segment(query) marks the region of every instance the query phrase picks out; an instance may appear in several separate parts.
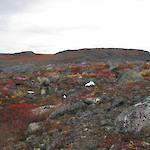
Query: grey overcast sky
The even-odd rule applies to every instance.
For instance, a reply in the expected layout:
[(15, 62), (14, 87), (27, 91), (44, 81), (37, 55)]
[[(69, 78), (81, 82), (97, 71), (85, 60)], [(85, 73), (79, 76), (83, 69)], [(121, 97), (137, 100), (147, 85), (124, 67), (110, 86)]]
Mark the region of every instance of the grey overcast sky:
[(70, 49), (91, 48), (115, 48), (144, 49), (142, 50), (150, 51), (150, 5), (150, 0), (0, 0), (0, 53), (12, 53), (24, 51), (32, 51), (36, 53), (51, 54), (61, 51)]

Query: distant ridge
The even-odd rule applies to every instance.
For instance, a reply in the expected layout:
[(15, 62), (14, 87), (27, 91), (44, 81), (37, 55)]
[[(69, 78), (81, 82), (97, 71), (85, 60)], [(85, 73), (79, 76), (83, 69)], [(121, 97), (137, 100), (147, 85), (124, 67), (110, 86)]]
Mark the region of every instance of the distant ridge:
[(30, 56), (36, 54), (34, 52), (30, 51), (22, 51), (24, 52), (12, 53), (0, 53), (0, 55), (17, 55), (28, 56), (29, 55)]
[(89, 50), (87, 51), (94, 50), (117, 50), (130, 51), (141, 51), (149, 53), (148, 51), (137, 49), (131, 49), (117, 48), (81, 48), (83, 49), (78, 49), (72, 50), (68, 49), (70, 50), (64, 50), (56, 53), (53, 55), (56, 55), (67, 52), (75, 52), (84, 51)]
[(14, 60), (12, 61), (18, 60), (22, 61), (23, 60), (27, 60), (41, 61), (39, 60), (45, 61), (49, 63), (69, 63), (76, 62), (80, 63), (83, 62), (95, 62), (112, 60), (129, 61), (150, 61), (150, 52), (144, 50), (132, 49), (114, 48), (82, 48), (84, 49), (67, 50), (61, 51), (57, 53), (53, 54), (37, 54), (31, 51), (26, 51), (18, 53), (10, 54), (1, 54), (0, 59), (3, 60)]

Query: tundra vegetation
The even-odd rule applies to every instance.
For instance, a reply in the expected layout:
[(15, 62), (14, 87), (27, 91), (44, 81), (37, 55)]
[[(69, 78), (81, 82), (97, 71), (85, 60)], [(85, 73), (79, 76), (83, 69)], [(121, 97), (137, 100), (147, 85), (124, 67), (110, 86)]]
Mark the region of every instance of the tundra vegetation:
[[(110, 61), (87, 61), (80, 63), (48, 64), (40, 66), (31, 72), (13, 73), (0, 73), (0, 130), (0, 149), (16, 149), (14, 150), (25, 149), (29, 150), (36, 149), (65, 149), (102, 149), (104, 148), (109, 150), (118, 149), (135, 149), (143, 150), (150, 149), (150, 119), (149, 115), (150, 111), (150, 62), (142, 61), (118, 61), (110, 65)], [(50, 95), (36, 95), (38, 87), (37, 78), (39, 76), (49, 77), (51, 93)], [(48, 58), (44, 55), (37, 55), (30, 57), (22, 57), (21, 60), (16, 56), (11, 58), (11, 61), (20, 61), (17, 63), (22, 63), (22, 61), (34, 61), (38, 59), (40, 61)], [(96, 85), (84, 86), (91, 81)], [(126, 55), (125, 51), (119, 55)], [(102, 51), (106, 54), (107, 54), (107, 51)], [(69, 59), (69, 54), (66, 55)]]

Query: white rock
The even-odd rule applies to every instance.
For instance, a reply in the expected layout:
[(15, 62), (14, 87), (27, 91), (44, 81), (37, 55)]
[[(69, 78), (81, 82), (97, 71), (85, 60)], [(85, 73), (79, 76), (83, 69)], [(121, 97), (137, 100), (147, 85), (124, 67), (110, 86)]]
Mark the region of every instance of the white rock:
[(34, 91), (28, 91), (28, 94), (34, 94)]
[(65, 95), (63, 95), (63, 98), (66, 99), (68, 97)]
[(94, 85), (95, 87), (95, 83), (92, 81), (88, 82), (90, 83), (85, 84), (86, 87)]

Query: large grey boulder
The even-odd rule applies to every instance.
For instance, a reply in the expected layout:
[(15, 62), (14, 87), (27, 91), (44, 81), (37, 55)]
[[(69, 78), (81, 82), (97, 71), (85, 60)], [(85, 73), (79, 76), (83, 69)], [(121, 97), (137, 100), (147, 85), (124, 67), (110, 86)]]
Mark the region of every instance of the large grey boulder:
[(126, 133), (131, 133), (138, 132), (143, 128), (149, 126), (150, 126), (150, 96), (146, 98), (143, 102), (139, 103), (136, 104), (131, 106), (123, 111), (115, 120), (115, 124), (116, 128), (119, 132)]
[(118, 77), (116, 81), (117, 84), (127, 84), (128, 82), (129, 80), (129, 82), (132, 81), (143, 81), (144, 80), (142, 75), (139, 73), (137, 73), (137, 72), (130, 69), (126, 69), (122, 70), (122, 71)]
[(55, 118), (56, 117), (63, 116), (65, 114), (73, 114), (77, 113), (80, 109), (86, 109), (87, 106), (88, 105), (82, 102), (76, 102), (78, 103), (74, 103), (70, 104), (72, 103), (65, 105), (67, 106), (62, 106), (58, 108), (53, 112), (52, 113), (50, 116), (50, 118)]

